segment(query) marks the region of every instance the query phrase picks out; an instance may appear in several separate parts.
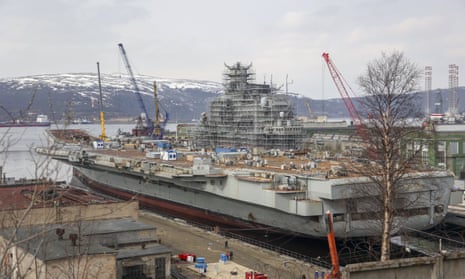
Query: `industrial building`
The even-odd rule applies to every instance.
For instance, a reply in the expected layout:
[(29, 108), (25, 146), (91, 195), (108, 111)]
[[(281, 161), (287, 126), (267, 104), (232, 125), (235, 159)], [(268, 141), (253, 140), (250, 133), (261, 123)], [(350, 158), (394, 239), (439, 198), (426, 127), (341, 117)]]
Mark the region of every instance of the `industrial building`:
[(291, 102), (285, 94), (279, 94), (272, 85), (254, 83), (255, 74), (251, 68), (252, 64), (246, 66), (238, 62), (230, 66), (225, 64), (226, 68), (224, 75), (224, 87), (225, 93), (213, 100), (210, 104), (210, 112), (202, 114), (195, 142), (198, 147), (205, 148), (228, 147), (252, 149), (256, 148), (264, 150), (275, 149), (285, 150), (302, 148), (303, 126), (301, 122), (296, 120)]
[(155, 226), (138, 221), (138, 200), (119, 202), (98, 196), (77, 188), (36, 184), (24, 186), (13, 186), (1, 185), (0, 190), (0, 263), (0, 278), (114, 278), (118, 279), (135, 278), (170, 278), (171, 250), (159, 244)]

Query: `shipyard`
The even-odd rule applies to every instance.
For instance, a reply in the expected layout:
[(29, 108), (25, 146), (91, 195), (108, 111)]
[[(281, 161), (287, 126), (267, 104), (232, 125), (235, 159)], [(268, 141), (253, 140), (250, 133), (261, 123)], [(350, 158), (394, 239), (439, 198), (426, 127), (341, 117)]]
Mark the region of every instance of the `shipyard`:
[[(93, 135), (82, 129), (44, 129), (47, 145), (33, 148), (36, 153), (71, 167), (73, 176), (69, 183), (46, 180), (16, 180), (2, 175), (3, 190), (11, 192), (13, 204), (2, 202), (2, 206), (25, 212), (29, 203), (34, 204), (33, 211), (24, 221), (32, 230), (15, 232), (28, 245), (18, 244), (14, 249), (24, 249), (20, 257), (33, 257), (40, 261), (39, 270), (45, 269), (47, 274), (61, 274), (55, 265), (69, 257), (74, 258), (73, 266), (81, 266), (83, 255), (99, 266), (88, 270), (88, 276), (103, 278), (185, 278), (233, 276), (237, 278), (329, 278), (362, 277), (374, 272), (386, 272), (405, 265), (395, 274), (408, 274), (413, 270), (419, 272), (418, 278), (424, 278), (431, 268), (438, 265), (448, 265), (454, 274), (461, 274), (454, 266), (465, 258), (463, 239), (464, 194), (465, 186), (448, 168), (436, 168), (424, 163), (410, 165), (402, 175), (402, 181), (396, 191), (395, 214), (391, 231), (389, 262), (379, 262), (381, 244), (375, 239), (383, 232), (380, 223), (382, 211), (374, 198), (382, 193), (375, 178), (370, 178), (365, 170), (373, 168), (378, 172), (376, 153), (367, 148), (369, 130), (357, 114), (349, 125), (342, 128), (339, 121), (333, 125), (325, 119), (319, 122), (298, 119), (286, 94), (280, 94), (272, 85), (255, 83), (255, 73), (251, 64), (224, 64), (224, 93), (211, 101), (208, 112), (203, 112), (197, 125), (178, 125), (175, 138), (165, 129), (169, 114), (160, 114), (157, 102), (157, 82), (152, 83), (157, 117), (150, 119), (144, 107), (131, 132), (118, 131), (115, 135), (107, 135), (102, 112), (100, 135)], [(46, 226), (47, 244), (55, 247), (33, 256), (35, 235), (41, 230), (38, 226)], [(441, 131), (444, 119), (432, 118), (424, 130), (429, 133)], [(4, 243), (8, 243), (13, 222), (0, 231)], [(426, 143), (423, 148), (437, 149), (433, 144), (445, 144), (440, 139)], [(323, 53), (330, 70), (332, 66), (328, 53)], [(407, 144), (400, 152), (412, 152), (411, 145)], [(415, 136), (408, 139), (415, 143), (422, 140)], [(14, 265), (4, 272), (15, 272)], [(127, 70), (131, 73), (130, 63), (126, 60)], [(435, 162), (440, 166), (451, 161)], [(347, 109), (354, 109), (348, 102)]]
[[(238, 63), (224, 66), (225, 94), (211, 101), (209, 112), (203, 113), (198, 125), (189, 129), (189, 135), (180, 142), (169, 140), (159, 120), (152, 122), (142, 116), (131, 134), (121, 133), (112, 138), (106, 137), (103, 124), (100, 137), (88, 135), (80, 130), (53, 129), (47, 130), (51, 148), (35, 148), (37, 152), (70, 165), (73, 169), (73, 183), (122, 200), (138, 200), (140, 206), (176, 220), (183, 220), (207, 229), (205, 233), (218, 235), (216, 241), (207, 243), (207, 252), (222, 243), (225, 236), (242, 239), (246, 236), (233, 233), (238, 229), (309, 237), (317, 241), (328, 238), (329, 246), (352, 239), (352, 243), (343, 247), (349, 251), (349, 257), (335, 262), (336, 253), (329, 248), (330, 259), (294, 253), (301, 266), (309, 265), (303, 277), (323, 273), (340, 276), (339, 261), (348, 271), (351, 265), (361, 264), (362, 259), (354, 260), (354, 256), (364, 252), (365, 245), (380, 245), (366, 240), (381, 233), (380, 216), (372, 199), (376, 193), (376, 181), (363, 176), (359, 170), (373, 166), (363, 153), (366, 140), (361, 122), (354, 118), (356, 129), (348, 127), (356, 136), (346, 141), (343, 152), (336, 154), (330, 149), (307, 149), (313, 143), (305, 140), (303, 123), (296, 118), (286, 95), (276, 94), (272, 86), (254, 83), (254, 73), (251, 66)], [(413, 251), (414, 258), (432, 254), (423, 248), (408, 244), (407, 239), (421, 239), (431, 243), (431, 237), (424, 237), (423, 231), (430, 233), (440, 224), (459, 224), (448, 212), (449, 207), (462, 205), (465, 186), (458, 187), (451, 172), (424, 166), (417, 166), (404, 174), (402, 186), (397, 190), (404, 202), (397, 202), (398, 210), (393, 222), (403, 225), (392, 229), (392, 260), (409, 260), (404, 249)], [(215, 275), (221, 272), (223, 255), (230, 252), (226, 244), (207, 262), (219, 257), (220, 265), (213, 263)], [(193, 268), (205, 276), (213, 268), (201, 257)], [(253, 272), (266, 276), (263, 270), (246, 271), (248, 267), (244, 267), (242, 273)], [(423, 261), (417, 259), (409, 264), (415, 266)], [(157, 86), (154, 82), (153, 90), (156, 99)], [(183, 255), (179, 253), (179, 259), (186, 260)], [(329, 67), (331, 62), (325, 54)], [(186, 255), (195, 255), (193, 250)], [(261, 245), (255, 240), (253, 245)], [(268, 263), (263, 266), (277, 265)], [(283, 250), (278, 249), (278, 256)]]
[(107, 1), (8, 1), (2, 4), (2, 33), (0, 79), (0, 279), (310, 279), (448, 279), (465, 278), (465, 86), (458, 80), (464, 57), (459, 45), (463, 45), (464, 5), (459, 1), (438, 2), (294, 1), (249, 2), (183, 1)]

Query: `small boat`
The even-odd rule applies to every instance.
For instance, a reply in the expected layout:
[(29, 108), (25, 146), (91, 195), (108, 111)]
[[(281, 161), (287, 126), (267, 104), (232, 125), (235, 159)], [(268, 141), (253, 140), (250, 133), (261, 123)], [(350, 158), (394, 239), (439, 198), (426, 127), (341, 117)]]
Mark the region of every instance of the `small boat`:
[(93, 122), (91, 120), (83, 118), (84, 119), (79, 118), (74, 120), (73, 119), (72, 124), (79, 124), (77, 125), (84, 124), (93, 124)]
[(39, 114), (36, 119), (35, 121), (21, 120), (8, 121), (4, 122), (0, 122), (0, 128), (19, 127), (49, 127), (52, 123), (48, 120), (48, 116), (43, 114)]

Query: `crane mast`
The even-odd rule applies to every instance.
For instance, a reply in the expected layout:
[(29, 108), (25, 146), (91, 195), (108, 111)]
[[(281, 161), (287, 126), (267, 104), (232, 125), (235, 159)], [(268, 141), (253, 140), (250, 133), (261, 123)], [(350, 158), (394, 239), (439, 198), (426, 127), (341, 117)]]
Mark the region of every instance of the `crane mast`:
[(359, 113), (356, 109), (347, 90), (347, 88), (351, 89), (349, 85), (344, 81), (342, 74), (338, 70), (330, 58), (328, 53), (323, 53), (322, 55), (327, 65), (332, 78), (339, 92), (350, 115), (352, 121), (356, 128), (359, 135), (365, 142), (367, 139), (367, 132), (363, 124)]
[(101, 133), (100, 138), (104, 141), (106, 140), (105, 123), (104, 119), (103, 102), (102, 92), (101, 85), (100, 70), (99, 66), (99, 62), (97, 62), (98, 83), (99, 87), (99, 99), (100, 115)]
[(324, 279), (335, 278), (341, 278), (341, 275), (339, 262), (337, 249), (334, 232), (333, 221), (332, 216), (330, 211), (328, 210), (325, 217), (326, 221), (327, 229), (327, 237), (330, 255), (332, 267), (331, 272), (327, 274), (324, 278)]
[(154, 81), (154, 96), (155, 114), (155, 123), (153, 131), (153, 137), (159, 139), (163, 136), (162, 135), (160, 124), (159, 109), (157, 93), (157, 88), (156, 81)]
[(165, 128), (170, 115), (168, 113), (165, 109), (165, 114), (163, 118), (163, 122), (161, 122), (161, 116), (159, 108), (160, 107), (158, 98), (156, 81), (154, 81), (154, 97), (155, 117), (155, 122), (153, 131), (152, 138), (157, 139), (163, 139)]
[(127, 56), (126, 52), (122, 43), (119, 43), (118, 45), (125, 65), (129, 75), (130, 80), (132, 83), (134, 87), (136, 96), (138, 101), (141, 112), (145, 114), (145, 125), (146, 131), (142, 132), (143, 133), (139, 135), (144, 135), (149, 136), (152, 134), (153, 128), (153, 124), (148, 114), (145, 106), (138, 86), (131, 67)]

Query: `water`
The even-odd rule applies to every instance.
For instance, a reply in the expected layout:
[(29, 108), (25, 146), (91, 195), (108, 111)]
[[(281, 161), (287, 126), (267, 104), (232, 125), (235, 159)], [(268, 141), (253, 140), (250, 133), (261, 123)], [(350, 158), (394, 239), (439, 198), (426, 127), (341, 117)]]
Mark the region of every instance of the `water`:
[[(71, 177), (71, 169), (68, 165), (52, 160), (47, 159), (46, 157), (35, 153), (33, 148), (48, 145), (46, 133), (47, 127), (16, 127), (14, 128), (0, 128), (0, 166), (3, 166), (3, 172), (6, 177), (25, 178), (40, 178), (44, 177), (56, 180), (61, 180), (70, 181)], [(105, 126), (106, 135), (110, 137), (116, 135), (119, 128), (123, 132), (130, 132), (135, 124), (110, 124)], [(98, 136), (101, 132), (100, 124), (89, 124), (87, 125), (70, 125), (68, 129), (81, 129), (87, 131), (90, 135)], [(168, 124), (166, 128), (171, 131), (176, 130), (176, 124)], [(58, 128), (52, 125), (51, 129)]]
[[(33, 151), (35, 147), (44, 146), (48, 146), (46, 134), (47, 127), (19, 127), (15, 128), (0, 128), (0, 163), (3, 167), (3, 171), (7, 177), (24, 178), (35, 178), (46, 177), (54, 180), (71, 181), (72, 171), (70, 166), (56, 161), (48, 159), (44, 156), (37, 154)], [(287, 234), (281, 234), (270, 231), (265, 232), (258, 230), (259, 231), (242, 232), (241, 234), (246, 236), (274, 246), (282, 248), (311, 257), (316, 257), (321, 255), (326, 256), (327, 252), (326, 240), (318, 240), (295, 236)], [(134, 125), (132, 124), (111, 124), (105, 126), (107, 136), (111, 137), (116, 135), (119, 128), (123, 132), (130, 132)], [(88, 124), (86, 125), (72, 125), (67, 128), (74, 129), (81, 129), (87, 131), (90, 135), (98, 136), (101, 132), (101, 128), (99, 124)], [(173, 132), (176, 128), (176, 124), (168, 124), (167, 129)], [(57, 128), (52, 126), (52, 129)]]

